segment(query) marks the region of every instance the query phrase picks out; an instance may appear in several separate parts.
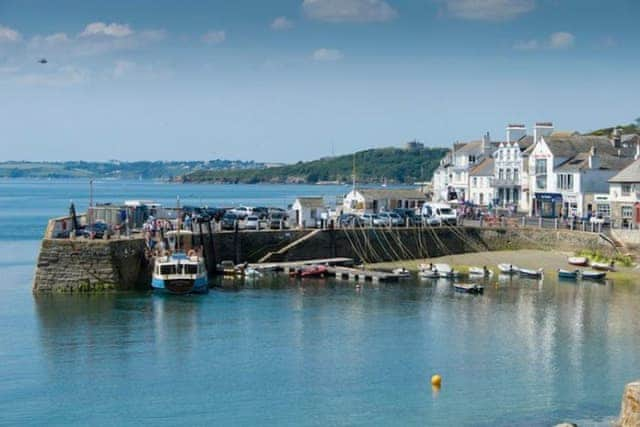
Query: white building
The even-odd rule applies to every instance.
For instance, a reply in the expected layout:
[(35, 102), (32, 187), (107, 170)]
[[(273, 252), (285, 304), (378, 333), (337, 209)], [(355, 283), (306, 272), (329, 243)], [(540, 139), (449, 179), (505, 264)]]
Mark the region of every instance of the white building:
[(426, 194), (416, 190), (392, 189), (379, 189), (357, 188), (349, 192), (343, 199), (343, 213), (352, 213), (357, 215), (361, 215), (365, 213), (376, 213), (386, 211), (390, 211), (396, 208), (420, 209), (426, 200)]
[(326, 209), (323, 197), (298, 197), (293, 204), (291, 210), (293, 211), (294, 215), (295, 224), (300, 227), (316, 227), (323, 217), (323, 212), (326, 216), (327, 209)]
[(531, 214), (545, 217), (574, 216), (584, 217), (590, 213), (608, 217), (610, 212), (608, 180), (632, 161), (634, 152), (629, 148), (618, 148), (606, 137), (574, 135), (543, 135), (531, 148), (529, 154), (529, 178)]
[(534, 138), (526, 135), (526, 127), (521, 124), (509, 124), (506, 129), (507, 140), (500, 143), (497, 149), (493, 154), (495, 162), (495, 168), (492, 183), (494, 190), (494, 205), (502, 207), (508, 207), (512, 206), (522, 211), (528, 211), (528, 195), (529, 191), (528, 166), (528, 155), (527, 150), (533, 143)]
[(631, 164), (609, 179), (609, 198), (611, 209), (611, 217), (616, 223), (626, 225), (636, 224), (640, 223), (640, 145), (636, 145), (637, 149), (635, 160)]
[(470, 185), (470, 196), (468, 200), (479, 206), (488, 206), (491, 202), (493, 205), (494, 195), (494, 190), (492, 186), (492, 182), (494, 174), (494, 158), (485, 158), (478, 164), (471, 169), (469, 173)]
[(455, 143), (451, 152), (442, 160), (440, 165), (434, 173), (433, 186), (434, 195), (433, 196), (434, 201), (463, 201), (467, 199), (470, 193), (469, 176), (469, 170), (486, 158), (490, 157), (497, 144), (491, 142), (489, 133), (486, 133), (481, 140), (473, 141), (466, 143)]

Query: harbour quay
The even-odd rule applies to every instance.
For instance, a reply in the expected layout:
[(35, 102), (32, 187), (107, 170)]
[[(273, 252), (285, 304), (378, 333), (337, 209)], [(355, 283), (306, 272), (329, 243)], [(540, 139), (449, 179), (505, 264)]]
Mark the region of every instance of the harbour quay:
[[(190, 247), (196, 248), (204, 255), (210, 276), (216, 274), (219, 264), (226, 261), (233, 265), (248, 263), (257, 265), (336, 258), (345, 258), (367, 264), (439, 257), (450, 255), (484, 251), (555, 248), (554, 250), (575, 251), (584, 249), (613, 254), (617, 249), (600, 234), (567, 229), (543, 228), (530, 224), (516, 226), (506, 223), (482, 227), (474, 223), (458, 225), (391, 227), (357, 226), (346, 227), (330, 226), (318, 229), (307, 228), (247, 231), (242, 230), (220, 231), (193, 223), (191, 228), (197, 231), (186, 230), (183, 237), (188, 236)], [(100, 238), (78, 237), (71, 233), (59, 233), (73, 221), (70, 216), (50, 220), (40, 248), (33, 285), (34, 293), (55, 292), (93, 292), (149, 289), (152, 269), (152, 252), (148, 236), (143, 232), (122, 233), (118, 235), (105, 235)]]

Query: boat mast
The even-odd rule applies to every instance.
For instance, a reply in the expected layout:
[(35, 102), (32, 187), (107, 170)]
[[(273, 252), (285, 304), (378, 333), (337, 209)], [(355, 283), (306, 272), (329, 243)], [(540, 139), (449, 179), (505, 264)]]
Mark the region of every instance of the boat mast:
[(177, 227), (176, 238), (176, 252), (179, 252), (180, 248), (180, 235), (181, 221), (180, 202), (180, 198), (181, 197), (177, 196), (177, 219), (176, 223)]

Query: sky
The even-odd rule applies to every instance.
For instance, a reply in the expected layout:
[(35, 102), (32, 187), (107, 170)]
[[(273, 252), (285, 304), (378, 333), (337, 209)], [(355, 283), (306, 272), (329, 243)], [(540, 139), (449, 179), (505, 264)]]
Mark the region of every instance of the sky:
[(429, 146), (449, 146), (452, 142), (478, 139), (488, 130), (494, 140), (503, 140), (507, 123), (523, 123), (530, 129), (535, 121), (552, 121), (557, 129), (585, 131), (632, 121), (640, 115), (640, 25), (640, 1), (630, 0), (183, 0), (0, 0), (0, 160), (206, 160), (218, 158), (278, 162), (293, 162), (376, 147), (397, 146), (415, 138)]

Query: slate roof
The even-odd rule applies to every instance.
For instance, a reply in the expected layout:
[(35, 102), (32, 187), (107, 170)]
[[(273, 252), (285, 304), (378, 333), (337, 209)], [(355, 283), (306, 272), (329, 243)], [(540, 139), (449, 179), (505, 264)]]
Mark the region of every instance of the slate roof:
[(416, 190), (402, 189), (375, 189), (366, 188), (362, 189), (358, 189), (356, 190), (366, 198), (376, 200), (388, 199), (393, 200), (418, 199), (423, 200), (426, 198), (425, 194), (421, 192)]
[[(629, 165), (633, 160), (633, 158), (627, 157), (620, 157), (603, 154), (598, 156), (600, 164), (599, 169), (602, 170), (609, 170), (620, 171)], [(589, 153), (578, 153), (577, 155), (555, 168), (555, 172), (574, 172), (588, 169), (588, 163)]]
[[(601, 136), (595, 136), (575, 135), (577, 136), (561, 137), (543, 137), (549, 148), (555, 157), (566, 158), (571, 158), (580, 153), (590, 152), (591, 147), (595, 147), (598, 154), (606, 154), (614, 156), (618, 155), (618, 149), (613, 146), (607, 137)], [(620, 156), (625, 157), (632, 157), (635, 153), (635, 148), (620, 148)]]
[(492, 176), (494, 173), (494, 158), (485, 158), (478, 164), (473, 167), (470, 171), (470, 176)]
[(295, 200), (298, 201), (302, 207), (313, 208), (323, 208), (325, 204), (324, 202), (324, 198), (322, 197), (299, 197)]
[(640, 183), (640, 159), (634, 161), (629, 165), (617, 174), (608, 180), (611, 183)]

